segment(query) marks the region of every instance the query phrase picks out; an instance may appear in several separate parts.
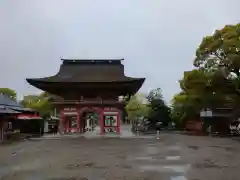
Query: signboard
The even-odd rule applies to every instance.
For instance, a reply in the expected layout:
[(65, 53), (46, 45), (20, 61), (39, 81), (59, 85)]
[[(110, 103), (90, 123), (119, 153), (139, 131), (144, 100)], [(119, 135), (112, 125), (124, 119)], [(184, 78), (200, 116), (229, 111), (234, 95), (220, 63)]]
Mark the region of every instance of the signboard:
[(117, 112), (113, 112), (115, 111), (111, 112), (112, 111), (108, 112), (104, 112), (104, 115), (117, 115), (119, 113)]
[(37, 115), (25, 114), (21, 114), (17, 116), (17, 119), (23, 119), (27, 120), (34, 119), (43, 119), (41, 117)]
[(117, 126), (117, 116), (104, 116), (104, 125), (107, 126)]
[(64, 111), (76, 111), (76, 108), (64, 108)]
[(76, 112), (63, 112), (64, 115), (78, 115), (78, 113)]
[(104, 110), (107, 111), (116, 111), (118, 109), (110, 107), (105, 107)]
[(109, 127), (104, 129), (105, 133), (109, 133), (112, 132), (116, 133), (117, 131), (115, 127)]
[(212, 117), (213, 115), (212, 110), (208, 109), (205, 109), (200, 112), (200, 117)]

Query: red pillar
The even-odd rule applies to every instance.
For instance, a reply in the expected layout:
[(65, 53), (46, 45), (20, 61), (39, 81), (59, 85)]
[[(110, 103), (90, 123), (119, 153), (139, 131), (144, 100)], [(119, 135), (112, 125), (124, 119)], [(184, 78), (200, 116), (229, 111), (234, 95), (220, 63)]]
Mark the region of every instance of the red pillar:
[(104, 135), (104, 109), (101, 109), (100, 116), (100, 132), (101, 130), (100, 134), (103, 135)]
[(79, 119), (78, 118), (79, 124), (79, 132), (82, 133), (83, 133), (83, 129), (82, 118), (82, 107), (78, 109)]
[(81, 121), (80, 114), (81, 113), (78, 113), (76, 119), (77, 117), (77, 132), (81, 132), (81, 124), (80, 119)]
[(70, 123), (69, 118), (66, 118), (65, 116), (65, 122), (66, 132), (68, 132), (69, 134), (70, 130)]
[(120, 114), (120, 110), (118, 110), (117, 119), (117, 133), (120, 134), (120, 123), (121, 119)]
[(60, 133), (65, 133), (66, 131), (64, 121), (65, 123), (65, 117), (62, 109), (60, 112), (60, 128), (61, 130), (59, 131), (63, 131)]

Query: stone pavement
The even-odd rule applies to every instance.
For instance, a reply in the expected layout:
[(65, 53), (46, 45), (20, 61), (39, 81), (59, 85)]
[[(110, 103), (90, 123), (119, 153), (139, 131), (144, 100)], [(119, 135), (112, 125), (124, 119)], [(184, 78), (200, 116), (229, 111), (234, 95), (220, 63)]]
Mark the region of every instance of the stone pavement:
[(0, 179), (7, 180), (46, 180), (113, 180), (208, 180), (239, 180), (240, 160), (240, 145), (238, 141), (224, 138), (200, 137), (164, 133), (160, 135), (160, 141), (153, 137), (145, 139), (141, 138), (89, 138), (77, 137), (54, 139), (36, 139), (11, 145), (0, 146), (1, 151), (0, 158)]

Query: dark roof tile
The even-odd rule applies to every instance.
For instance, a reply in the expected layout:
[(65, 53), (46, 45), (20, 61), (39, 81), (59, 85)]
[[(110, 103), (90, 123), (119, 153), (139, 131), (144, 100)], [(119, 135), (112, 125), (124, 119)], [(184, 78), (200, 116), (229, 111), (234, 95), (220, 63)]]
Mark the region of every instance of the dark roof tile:
[(43, 78), (31, 79), (26, 79), (29, 83), (33, 80), (47, 82), (116, 82), (121, 81), (119, 82), (132, 81), (141, 79), (145, 79), (143, 78), (136, 78), (128, 77), (124, 75), (124, 66), (125, 65), (121, 64), (121, 60), (63, 60), (63, 62), (58, 73), (56, 75), (48, 77)]
[(11, 106), (20, 107), (24, 107), (22, 105), (18, 103), (14, 100), (7, 96), (2, 94), (0, 94), (0, 105)]
[(56, 75), (48, 77), (43, 78), (27, 79), (28, 83), (38, 88), (51, 93), (56, 94), (58, 93), (56, 89), (57, 85), (67, 86), (70, 83), (77, 83), (76, 89), (81, 86), (81, 90), (86, 92), (85, 89), (89, 89), (103, 86), (102, 90), (109, 87), (115, 87), (121, 94), (128, 93), (132, 94), (137, 92), (142, 85), (146, 78), (137, 78), (129, 77), (125, 76), (124, 71), (124, 65), (121, 63), (122, 59), (118, 59), (116, 60), (112, 59), (104, 60), (100, 59), (89, 60), (63, 59), (63, 61), (59, 71)]
[[(34, 112), (35, 110), (28, 108), (23, 107), (22, 105), (18, 103), (14, 100), (7, 96), (2, 94), (0, 94), (0, 106), (2, 106), (4, 110), (5, 109), (6, 109), (14, 111), (27, 111)], [(0, 112), (1, 114), (1, 110)]]
[(0, 108), (0, 114), (18, 114), (21, 113), (7, 108)]

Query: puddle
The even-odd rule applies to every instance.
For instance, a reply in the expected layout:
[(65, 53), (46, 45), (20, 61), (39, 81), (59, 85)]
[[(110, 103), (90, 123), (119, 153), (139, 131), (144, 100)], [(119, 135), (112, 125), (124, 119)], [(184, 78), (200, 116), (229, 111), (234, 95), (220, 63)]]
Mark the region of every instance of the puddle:
[(190, 166), (189, 164), (187, 165), (170, 165), (166, 166), (160, 165), (146, 165), (139, 167), (144, 171), (151, 171), (166, 172), (184, 173), (187, 171)]
[(171, 165), (167, 166), (164, 166), (165, 169), (168, 169), (178, 173), (183, 173), (187, 171), (190, 165)]
[(45, 165), (42, 160), (36, 160), (34, 161), (30, 162), (32, 163), (26, 163), (18, 165), (13, 166), (12, 169), (14, 171), (22, 171), (31, 170), (35, 170), (40, 168), (44, 166), (45, 166)]
[(194, 150), (198, 150), (200, 148), (197, 146), (189, 146), (187, 147)]
[(0, 170), (0, 180), (2, 178), (9, 173), (9, 169), (5, 167), (1, 167)]
[(180, 160), (180, 156), (166, 156), (166, 160)]
[(170, 178), (172, 179), (170, 180), (187, 180), (187, 178), (183, 176), (175, 176)]
[(147, 148), (147, 153), (150, 154), (157, 154), (158, 153), (158, 149), (155, 147), (150, 146), (148, 147)]
[(134, 137), (135, 136), (132, 132), (124, 130), (124, 131), (121, 132), (121, 137)]
[(182, 149), (178, 146), (170, 146), (166, 148), (169, 150), (178, 150)]
[(154, 157), (149, 157), (145, 156), (147, 157), (137, 157), (133, 159), (138, 160), (146, 160), (151, 161), (156, 160), (152, 158)]

